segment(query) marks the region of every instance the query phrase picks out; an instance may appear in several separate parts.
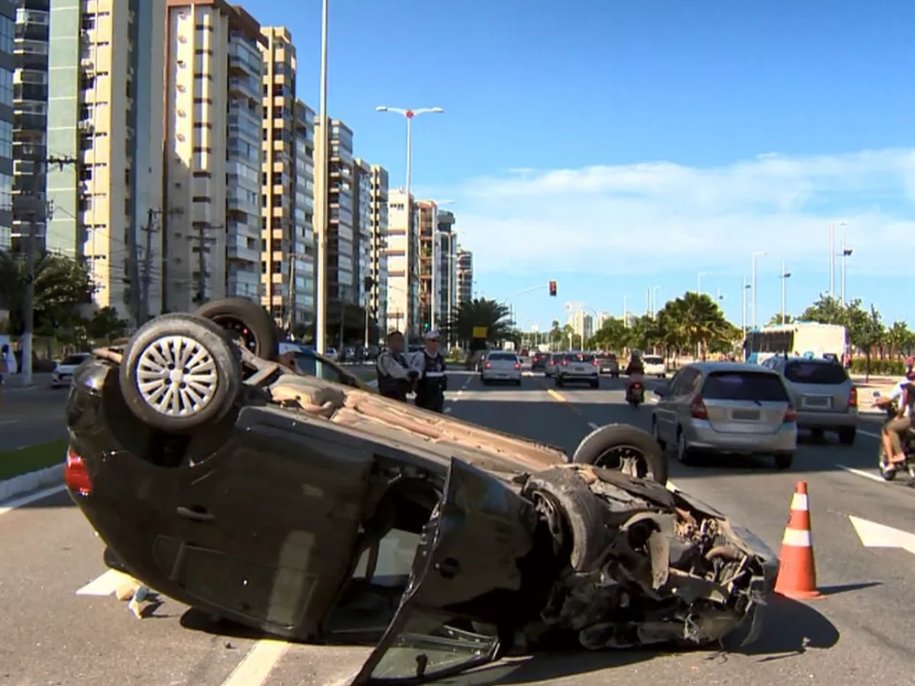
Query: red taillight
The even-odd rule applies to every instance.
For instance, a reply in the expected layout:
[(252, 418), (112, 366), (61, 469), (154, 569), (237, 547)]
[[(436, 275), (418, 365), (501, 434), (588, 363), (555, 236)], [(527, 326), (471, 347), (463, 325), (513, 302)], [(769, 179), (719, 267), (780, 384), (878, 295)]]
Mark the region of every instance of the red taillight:
[(91, 494), (92, 490), (92, 483), (87, 469), (82, 457), (75, 452), (72, 447), (68, 447), (64, 475), (64, 480), (67, 487), (72, 491), (74, 491), (83, 496), (87, 496)]
[(492, 367), (492, 366), (491, 362), (486, 362), (484, 366), (484, 367), (488, 369)]
[(701, 396), (697, 396), (690, 406), (691, 416), (697, 419), (708, 420), (708, 411)]
[(520, 370), (522, 365), (519, 363), (515, 363), (514, 365), (514, 369), (519, 370)]
[(849, 391), (848, 400), (848, 404), (849, 408), (856, 407), (858, 406), (858, 401), (857, 388), (853, 386)]
[(787, 423), (796, 422), (797, 418), (797, 411), (792, 407), (790, 405), (785, 414), (783, 422)]
[(599, 364), (598, 360), (595, 358), (593, 361), (593, 365), (596, 366), (600, 365)]
[(561, 363), (562, 366), (567, 366), (568, 364), (568, 360), (563, 359)]

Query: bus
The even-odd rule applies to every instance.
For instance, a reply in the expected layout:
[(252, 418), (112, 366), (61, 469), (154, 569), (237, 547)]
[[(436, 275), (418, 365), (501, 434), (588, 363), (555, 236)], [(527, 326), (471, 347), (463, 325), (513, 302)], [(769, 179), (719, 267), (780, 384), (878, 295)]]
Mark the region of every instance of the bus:
[(844, 326), (809, 322), (798, 322), (790, 324), (771, 326), (748, 332), (744, 344), (744, 355), (747, 362), (759, 364), (776, 355), (801, 356), (841, 360), (848, 348), (847, 331)]

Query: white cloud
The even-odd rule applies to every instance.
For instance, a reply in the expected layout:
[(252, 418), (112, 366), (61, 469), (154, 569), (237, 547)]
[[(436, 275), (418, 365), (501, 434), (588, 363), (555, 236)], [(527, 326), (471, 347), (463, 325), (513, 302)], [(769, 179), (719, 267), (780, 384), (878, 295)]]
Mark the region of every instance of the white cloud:
[[(752, 251), (764, 249), (775, 258), (783, 256), (795, 265), (823, 262), (827, 251), (827, 227), (830, 221), (846, 221), (849, 240), (855, 246), (855, 270), (870, 274), (887, 268), (887, 246), (904, 247), (915, 230), (915, 167), (915, 149), (889, 149), (848, 154), (795, 157), (771, 152), (721, 167), (701, 169), (664, 161), (555, 170), (510, 170), (503, 175), (473, 179), (464, 184), (457, 197), (462, 242), (474, 250), (479, 272), (540, 273), (547, 269), (558, 271), (660, 273), (673, 268), (744, 268)], [(513, 246), (510, 251), (488, 249), (490, 244)]]

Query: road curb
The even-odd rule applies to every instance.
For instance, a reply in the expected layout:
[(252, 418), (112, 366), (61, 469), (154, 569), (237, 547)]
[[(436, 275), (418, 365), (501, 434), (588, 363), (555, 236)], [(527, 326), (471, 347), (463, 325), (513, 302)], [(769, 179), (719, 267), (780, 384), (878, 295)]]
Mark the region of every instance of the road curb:
[(37, 490), (43, 487), (63, 482), (63, 475), (64, 463), (53, 466), (0, 481), (0, 506), (5, 501), (22, 494)]

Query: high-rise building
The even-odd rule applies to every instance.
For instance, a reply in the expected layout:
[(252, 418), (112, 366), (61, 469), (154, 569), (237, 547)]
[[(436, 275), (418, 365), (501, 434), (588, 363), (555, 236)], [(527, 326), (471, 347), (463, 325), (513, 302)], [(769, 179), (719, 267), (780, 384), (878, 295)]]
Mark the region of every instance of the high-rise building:
[(587, 340), (594, 336), (594, 322), (593, 317), (584, 310), (578, 309), (571, 313), (569, 317), (568, 322), (578, 339), (573, 345), (578, 342), (583, 349), (587, 344)]
[(353, 181), (354, 193), (354, 218), (353, 222), (354, 242), (353, 258), (354, 270), (354, 290), (357, 296), (357, 304), (363, 307), (367, 305), (371, 290), (370, 274), (371, 270), (371, 188), (372, 182), (371, 165), (364, 160), (356, 158), (353, 165), (354, 175)]
[(437, 268), (436, 262), (438, 258), (438, 208), (436, 202), (429, 200), (417, 201), (418, 211), (418, 232), (420, 244), (419, 262), (420, 296), (420, 315), (423, 329), (435, 327), (436, 329), (440, 324), (434, 311), (438, 309), (439, 294), (441, 289), (440, 272)]
[(164, 234), (166, 251), (166, 308), (171, 311), (188, 311), (203, 301), (226, 296), (239, 296), (260, 301), (261, 255), (263, 96), (261, 44), (267, 44), (257, 21), (241, 8), (232, 6), (223, 0), (168, 0), (167, 27), (165, 189), (167, 206), (174, 214), (168, 218)]
[(420, 330), (419, 262), (418, 205), (411, 195), (409, 216), (406, 207), (406, 192), (402, 189), (397, 189), (388, 193), (388, 226), (387, 241), (388, 279), (387, 320), (388, 330), (399, 330), (411, 339), (418, 337)]
[(329, 178), (328, 201), (329, 214), (327, 244), (328, 276), (327, 285), (329, 301), (338, 303), (333, 308), (341, 308), (347, 304), (359, 305), (359, 291), (356, 287), (358, 267), (354, 259), (357, 243), (354, 231), (355, 195), (354, 182), (353, 133), (345, 123), (336, 119), (330, 119), (328, 173)]
[(297, 326), (310, 323), (314, 315), (314, 270), (313, 193), (314, 177), (313, 156), (314, 112), (303, 103), (295, 99), (296, 55), (290, 32), (285, 27), (263, 27), (262, 32), (265, 39), (262, 49), (264, 67), (263, 82), (263, 120), (261, 281), (262, 303), (274, 316), (278, 324), (292, 334)]
[[(7, 155), (6, 146), (8, 125), (4, 113), (0, 113), (0, 160), (9, 156), (13, 159), (12, 205), (12, 240), (10, 245), (9, 223), (0, 219), (0, 249), (20, 250), (28, 239), (29, 231), (33, 232), (36, 250), (44, 245), (47, 213), (47, 189), (46, 166), (47, 156), (48, 50), (50, 0), (19, 0), (15, 3), (4, 0), (0, 4), (0, 48), (0, 64), (5, 64), (6, 43), (9, 27), (9, 11), (15, 11), (15, 74), (12, 79), (14, 120), (12, 127), (12, 155)], [(7, 77), (4, 73), (0, 77), (0, 88), (5, 88)], [(0, 203), (0, 212), (9, 206), (5, 196)], [(0, 94), (0, 108), (4, 101)]]
[(438, 268), (440, 287), (439, 295), (437, 299), (437, 320), (445, 324), (450, 323), (454, 317), (458, 303), (457, 290), (457, 245), (458, 235), (454, 228), (456, 222), (454, 214), (449, 211), (438, 210)]
[(473, 255), (471, 251), (458, 247), (457, 258), (458, 267), (457, 276), (458, 283), (457, 290), (459, 304), (473, 299)]
[(315, 170), (314, 166), (315, 130), (315, 111), (298, 99), (295, 104), (296, 117), (295, 142), (295, 181), (293, 258), (292, 262), (294, 287), (292, 291), (294, 319), (293, 334), (297, 325), (312, 326), (315, 318), (316, 274), (315, 270), (316, 240), (313, 223)]
[(389, 282), (387, 249), (388, 245), (388, 171), (380, 165), (371, 165), (371, 189), (370, 212), (371, 235), (370, 270), (369, 275), (372, 280), (369, 296), (369, 305), (372, 316), (377, 325), (374, 339), (370, 343), (380, 343), (384, 336), (387, 322), (388, 280)]
[(114, 306), (122, 316), (141, 316), (137, 311), (158, 312), (157, 288), (162, 275), (158, 262), (160, 234), (143, 234), (163, 205), (162, 128), (165, 0), (50, 0), (49, 85), (47, 147), (56, 157), (74, 162), (48, 165), (47, 194), (54, 211), (47, 223), (46, 244), (49, 250), (86, 258), (96, 288), (95, 299), (99, 306)]

